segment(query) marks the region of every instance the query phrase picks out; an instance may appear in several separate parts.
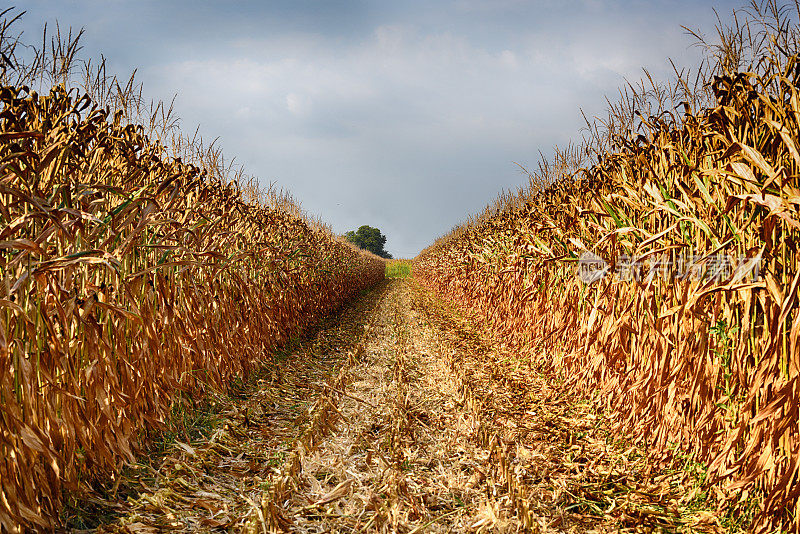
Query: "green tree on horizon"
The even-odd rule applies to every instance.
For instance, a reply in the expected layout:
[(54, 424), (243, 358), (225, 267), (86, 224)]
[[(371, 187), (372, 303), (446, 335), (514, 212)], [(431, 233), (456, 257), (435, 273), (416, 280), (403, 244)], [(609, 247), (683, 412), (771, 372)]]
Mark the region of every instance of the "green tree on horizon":
[(358, 230), (345, 232), (344, 236), (347, 240), (358, 247), (371, 252), (383, 258), (391, 259), (393, 256), (383, 249), (387, 238), (382, 234), (378, 228), (374, 228), (367, 225), (362, 225)]

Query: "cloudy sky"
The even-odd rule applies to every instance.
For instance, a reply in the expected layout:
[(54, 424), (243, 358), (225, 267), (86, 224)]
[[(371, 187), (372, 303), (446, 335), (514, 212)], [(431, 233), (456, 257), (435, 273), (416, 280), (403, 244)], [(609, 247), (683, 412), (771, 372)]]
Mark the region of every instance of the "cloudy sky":
[(235, 157), (248, 173), (291, 191), (306, 211), (329, 223), (339, 234), (364, 224), (379, 227), (388, 238), (386, 249), (397, 257), (411, 256), (494, 199), (500, 191), (527, 183), (514, 162), (535, 167), (539, 155), (580, 136), (581, 107), (589, 116), (603, 114), (606, 96), (613, 97), (626, 80), (639, 80), (643, 66), (660, 79), (670, 78), (669, 57), (679, 66), (696, 66), (701, 53), (681, 25), (713, 35), (716, 8), (724, 22), (743, 1), (553, 0), (269, 1), (27, 0), (17, 7), (28, 11), (19, 28), (33, 42), (45, 22), (85, 29), (83, 57), (106, 56), (112, 71), (126, 77), (135, 67), (149, 98), (168, 100), (177, 93), (176, 107), (185, 131), (193, 132), (198, 125), (205, 138), (218, 137), (228, 158)]

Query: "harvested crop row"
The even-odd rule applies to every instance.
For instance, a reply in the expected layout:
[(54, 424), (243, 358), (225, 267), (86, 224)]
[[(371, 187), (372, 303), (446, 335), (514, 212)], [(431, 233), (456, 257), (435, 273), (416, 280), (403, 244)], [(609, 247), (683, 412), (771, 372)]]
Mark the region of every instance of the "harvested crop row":
[(140, 128), (94, 106), (88, 97), (56, 87), (46, 97), (15, 87), (0, 88), (0, 269), (3, 278), (0, 288), (0, 455), (0, 525), (13, 532), (22, 525), (54, 527), (63, 492), (111, 478), (145, 444), (151, 432), (162, 426), (176, 400), (202, 395), (207, 388), (222, 388), (262, 363), (279, 347), (358, 291), (384, 278), (385, 264), (380, 258), (360, 252), (265, 197), (245, 201), (240, 187), (164, 155), (163, 147), (148, 140)]

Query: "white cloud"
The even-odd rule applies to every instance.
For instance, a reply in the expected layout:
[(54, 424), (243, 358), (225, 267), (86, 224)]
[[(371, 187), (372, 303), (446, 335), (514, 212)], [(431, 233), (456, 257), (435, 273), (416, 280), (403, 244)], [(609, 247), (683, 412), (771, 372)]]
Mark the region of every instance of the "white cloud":
[[(535, 165), (538, 153), (576, 137), (582, 125), (581, 107), (591, 116), (603, 111), (605, 95), (613, 96), (626, 78), (636, 78), (645, 65), (658, 76), (669, 76), (668, 55), (682, 64), (698, 54), (683, 36), (679, 24), (713, 24), (713, 13), (686, 0), (674, 0), (664, 8), (648, 2), (577, 1), (566, 4), (552, 0), (542, 2), (464, 0), (429, 4), (432, 9), (414, 12), (397, 3), (346, 33), (337, 26), (324, 31), (280, 27), (280, 20), (268, 31), (259, 28), (217, 35), (210, 41), (201, 34), (185, 33), (169, 48), (162, 47), (138, 62), (147, 93), (167, 99), (177, 91), (177, 110), (189, 131), (199, 122), (206, 137), (220, 137), (228, 157), (235, 157), (251, 173), (288, 189), (310, 210), (342, 232), (365, 223), (381, 227), (389, 237), (388, 250), (409, 257), (471, 213), (479, 210), (503, 188), (514, 188), (525, 181), (512, 162)], [(145, 38), (157, 42), (168, 35), (132, 35), (127, 42), (121, 29), (108, 43), (129, 49)], [(114, 51), (101, 47), (112, 58)], [(104, 20), (114, 20), (113, 11)]]
[(295, 93), (289, 93), (286, 97), (286, 108), (292, 113), (296, 115), (307, 115), (311, 110), (311, 104), (309, 99)]
[(501, 63), (509, 67), (514, 68), (518, 67), (518, 62), (515, 54), (510, 50), (503, 50), (500, 54), (499, 58)]

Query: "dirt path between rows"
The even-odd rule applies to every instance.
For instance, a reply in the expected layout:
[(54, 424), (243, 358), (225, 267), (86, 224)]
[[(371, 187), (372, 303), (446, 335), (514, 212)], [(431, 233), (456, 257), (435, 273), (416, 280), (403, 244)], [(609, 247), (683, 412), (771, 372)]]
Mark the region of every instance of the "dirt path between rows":
[(217, 398), (209, 431), (197, 439), (176, 439), (166, 451), (132, 468), (97, 505), (112, 513), (98, 530), (104, 532), (403, 532), (586, 532), (718, 529), (713, 516), (691, 509), (685, 473), (666, 471), (654, 477), (639, 451), (609, 438), (601, 416), (589, 406), (558, 392), (556, 385), (485, 338), (480, 329), (409, 280), (390, 280), (363, 296), (264, 372), (238, 395)]

